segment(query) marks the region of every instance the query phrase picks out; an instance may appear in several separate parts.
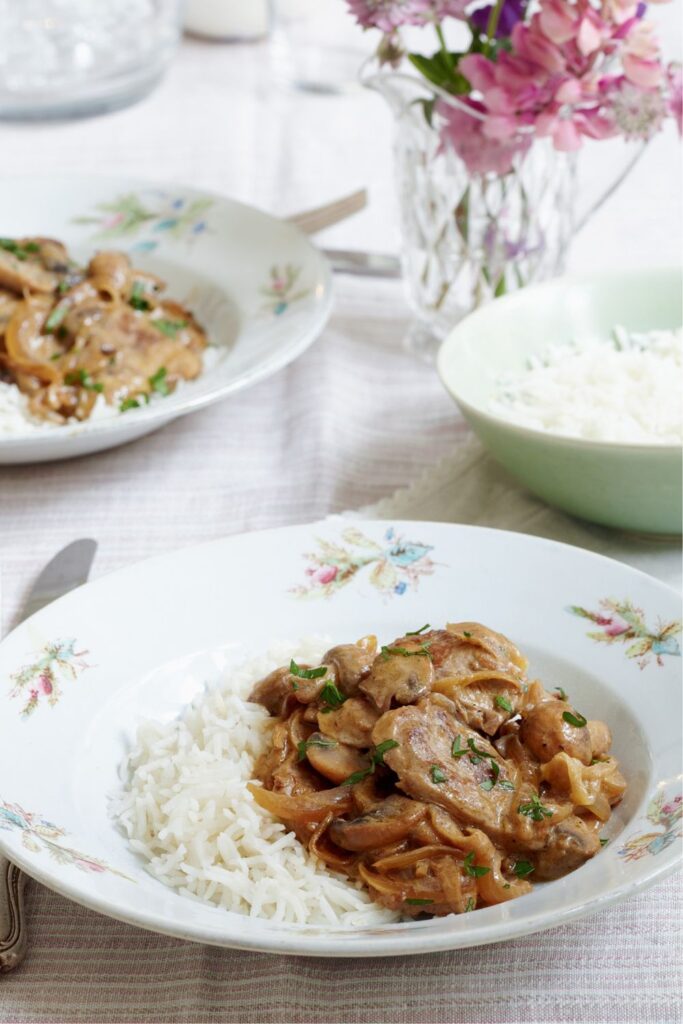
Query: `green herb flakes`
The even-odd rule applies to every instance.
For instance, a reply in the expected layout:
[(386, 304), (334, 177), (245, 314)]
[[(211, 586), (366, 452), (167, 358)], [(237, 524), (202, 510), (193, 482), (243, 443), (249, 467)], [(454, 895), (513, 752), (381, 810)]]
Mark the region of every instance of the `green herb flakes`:
[(518, 878), (524, 878), (529, 875), (535, 870), (533, 865), (529, 861), (521, 860), (516, 862), (513, 869), (515, 874)]
[(156, 373), (148, 378), (149, 384), (153, 391), (165, 397), (169, 395), (170, 389), (167, 380), (167, 371), (165, 367), (161, 367)]
[(164, 318), (150, 319), (150, 321), (155, 328), (168, 337), (175, 338), (181, 330), (188, 326), (188, 320), (172, 320)]
[(480, 877), (490, 873), (490, 867), (478, 866), (474, 864), (474, 859), (475, 855), (472, 850), (465, 858), (463, 864), (465, 874), (471, 877)]
[(290, 662), (289, 670), (290, 674), (299, 678), (310, 680), (321, 678), (327, 674), (327, 666), (321, 666), (317, 668), (307, 669), (300, 666), (292, 659)]
[(434, 904), (432, 899), (422, 898), (407, 898), (404, 900), (404, 904), (418, 906)]
[(307, 740), (301, 741), (297, 746), (299, 756), (297, 760), (301, 761), (305, 759), (309, 748), (314, 747), (325, 749), (334, 749), (337, 745), (337, 741), (333, 739), (315, 735)]
[(417, 636), (421, 634), (430, 628), (430, 624), (428, 622), (419, 629), (411, 631), (407, 631), (405, 635), (408, 636)]
[(579, 714), (575, 715), (567, 710), (562, 716), (563, 720), (574, 727), (579, 728), (584, 728), (587, 724), (587, 719), (583, 716)]
[(436, 765), (432, 765), (430, 769), (430, 774), (431, 778), (434, 783), (439, 784), (444, 783), (447, 779), (446, 774)]
[(496, 695), (494, 702), (496, 706), (509, 713), (513, 713), (513, 708), (510, 702), (504, 696), (500, 695)]
[(553, 811), (543, 805), (538, 795), (534, 793), (529, 801), (518, 806), (518, 813), (531, 818), (534, 822), (539, 822), (546, 818), (552, 817)]

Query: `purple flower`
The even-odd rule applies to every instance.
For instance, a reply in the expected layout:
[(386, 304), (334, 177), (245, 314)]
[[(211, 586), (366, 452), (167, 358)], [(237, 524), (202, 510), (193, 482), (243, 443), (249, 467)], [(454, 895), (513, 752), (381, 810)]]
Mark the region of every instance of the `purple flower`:
[(388, 35), (402, 26), (409, 25), (421, 26), (431, 22), (438, 22), (447, 17), (464, 18), (464, 10), (469, 0), (346, 0), (351, 11), (363, 28), (377, 28)]
[[(515, 25), (524, 18), (527, 4), (527, 0), (505, 0), (500, 13), (495, 33), (495, 38), (504, 38), (510, 36)], [(493, 4), (476, 9), (469, 17), (469, 21), (478, 32), (485, 33), (487, 28), (490, 15), (493, 9)]]

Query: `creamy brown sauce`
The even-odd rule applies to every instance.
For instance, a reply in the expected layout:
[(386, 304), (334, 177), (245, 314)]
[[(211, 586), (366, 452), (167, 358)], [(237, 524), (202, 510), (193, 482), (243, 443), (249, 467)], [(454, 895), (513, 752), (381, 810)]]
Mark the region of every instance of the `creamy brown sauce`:
[(379, 650), (374, 636), (329, 650), (319, 666), (283, 666), (258, 682), (250, 697), (277, 718), (270, 747), (255, 766), (260, 786), (250, 787), (257, 802), (282, 820), (314, 854), (332, 869), (364, 883), (377, 903), (408, 915), (462, 913), (530, 893), (533, 882), (558, 878), (575, 869), (601, 850), (599, 832), (627, 787), (616, 760), (610, 756), (611, 736), (606, 723), (586, 720), (563, 693), (551, 693), (527, 678), (525, 658), (507, 638), (477, 623), (464, 622), (405, 635)]
[(163, 295), (164, 282), (153, 275), (134, 268), (126, 254), (114, 251), (97, 252), (84, 269), (75, 264), (60, 241), (34, 237), (19, 239), (0, 239), (0, 379), (16, 385), (28, 398), (29, 411), (37, 418), (56, 423), (88, 419), (99, 395), (122, 411), (144, 405), (153, 394), (168, 395), (181, 379), (192, 380), (202, 372), (202, 353), (207, 343), (206, 335), (187, 308)]

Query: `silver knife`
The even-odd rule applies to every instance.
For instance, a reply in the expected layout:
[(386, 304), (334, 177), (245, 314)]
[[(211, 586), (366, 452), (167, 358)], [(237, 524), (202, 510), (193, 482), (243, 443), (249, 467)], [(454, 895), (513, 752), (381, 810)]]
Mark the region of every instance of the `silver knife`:
[[(80, 539), (63, 548), (44, 568), (33, 585), (22, 611), (21, 622), (48, 604), (87, 581), (97, 548), (96, 540)], [(23, 904), (23, 891), (26, 878), (19, 868), (0, 854), (0, 973), (10, 972), (21, 963), (26, 952), (27, 940), (26, 922)]]
[(333, 271), (352, 275), (385, 278), (400, 278), (402, 274), (401, 262), (398, 257), (387, 254), (351, 250), (323, 249), (323, 253), (330, 263)]

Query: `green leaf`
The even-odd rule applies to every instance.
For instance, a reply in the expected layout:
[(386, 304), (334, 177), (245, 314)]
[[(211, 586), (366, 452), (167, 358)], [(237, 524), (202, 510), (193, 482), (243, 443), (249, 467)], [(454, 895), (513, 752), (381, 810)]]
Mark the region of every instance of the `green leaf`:
[(403, 901), (409, 905), (426, 905), (433, 904), (434, 901), (432, 899), (420, 898), (407, 898)]
[(77, 369), (66, 374), (64, 379), (66, 384), (72, 386), (80, 386), (87, 390), (93, 391), (99, 393), (103, 392), (103, 384), (99, 382), (94, 381), (88, 372), (81, 368)]
[(372, 756), (372, 761), (374, 765), (384, 764), (383, 758), (386, 752), (399, 746), (398, 742), (392, 739), (388, 739), (375, 746)]
[(327, 682), (323, 688), (320, 695), (321, 700), (326, 706), (326, 710), (334, 710), (339, 708), (348, 699), (338, 689), (335, 684), (331, 682)]
[(524, 878), (530, 874), (535, 870), (533, 865), (529, 862), (524, 860), (520, 860), (515, 863), (514, 870), (515, 875), (520, 878)]
[(119, 411), (124, 412), (133, 409), (139, 408), (140, 404), (138, 400), (132, 397), (128, 397), (123, 400), (119, 405)]
[(68, 312), (68, 305), (59, 306), (58, 304), (51, 312), (45, 322), (44, 328), (46, 332), (50, 332), (59, 326), (66, 316)]
[(434, 783), (440, 784), (446, 781), (447, 777), (445, 773), (436, 765), (432, 765), (430, 771), (431, 778)]
[(461, 747), (461, 736), (457, 735), (453, 743), (451, 753), (453, 758), (458, 758), (468, 753), (468, 747)]
[(320, 736), (314, 736), (309, 739), (301, 741), (297, 744), (298, 756), (299, 761), (303, 760), (306, 758), (309, 747), (316, 747), (324, 749), (334, 749), (337, 745), (337, 741), (332, 739)]
[(494, 703), (495, 705), (509, 713), (513, 712), (512, 706), (507, 698), (501, 695), (496, 695)]
[(428, 623), (417, 630), (411, 631), (406, 632), (405, 636), (415, 636), (419, 635), (430, 628), (430, 624)]
[(519, 804), (518, 809), (519, 814), (529, 817), (534, 821), (539, 822), (545, 818), (549, 818), (553, 816), (553, 811), (543, 805), (538, 795), (534, 793), (529, 802)]

